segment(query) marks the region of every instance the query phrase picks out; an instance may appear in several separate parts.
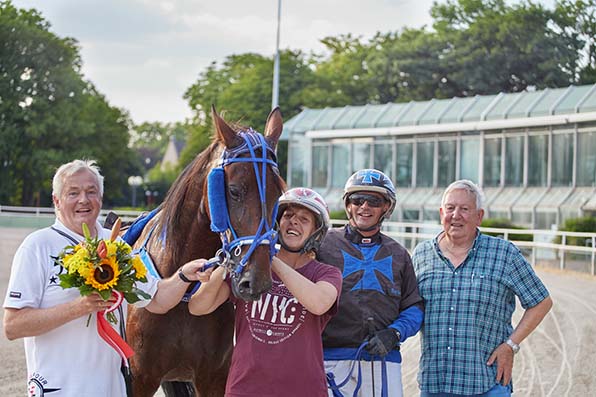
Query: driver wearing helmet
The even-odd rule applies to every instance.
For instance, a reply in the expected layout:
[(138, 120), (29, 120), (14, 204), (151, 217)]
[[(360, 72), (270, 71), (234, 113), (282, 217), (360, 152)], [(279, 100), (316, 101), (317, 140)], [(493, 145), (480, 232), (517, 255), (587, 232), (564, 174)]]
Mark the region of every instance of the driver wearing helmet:
[[(396, 205), (395, 186), (383, 172), (373, 169), (363, 169), (353, 174), (345, 184), (343, 199), (349, 222), (346, 226), (329, 230), (317, 254), (317, 260), (337, 266), (342, 272), (343, 278), (342, 295), (338, 313), (328, 324), (323, 335), (325, 367), (330, 385), (329, 396), (352, 396), (358, 384), (358, 371), (362, 377), (360, 388), (361, 395), (381, 395), (383, 366), (380, 357), (386, 360), (388, 396), (402, 396), (401, 361), (399, 345), (419, 331), (423, 318), (423, 301), (419, 292), (410, 256), (405, 248), (393, 239), (380, 232), (383, 220), (389, 218)], [(361, 371), (351, 370), (350, 365), (355, 358), (370, 361), (371, 370), (366, 366)], [(359, 347), (364, 341), (368, 341), (361, 357), (356, 357)], [(346, 384), (340, 389), (335, 386), (345, 380)]]
[(235, 334), (236, 340), (226, 386), (225, 396), (276, 397), (281, 395), (298, 397), (307, 396), (327, 397), (327, 388), (323, 360), (323, 351), (321, 335), (326, 324), (336, 312), (342, 281), (341, 272), (336, 268), (313, 259), (330, 225), (327, 205), (319, 194), (307, 188), (295, 188), (284, 193), (279, 199), (278, 215), (280, 250), (272, 260), (272, 287), (255, 302), (247, 302), (231, 296), (229, 284), (222, 280), (223, 267), (199, 273), (202, 284), (189, 303), (189, 309), (192, 314), (199, 315), (210, 313), (229, 299), (235, 304)]

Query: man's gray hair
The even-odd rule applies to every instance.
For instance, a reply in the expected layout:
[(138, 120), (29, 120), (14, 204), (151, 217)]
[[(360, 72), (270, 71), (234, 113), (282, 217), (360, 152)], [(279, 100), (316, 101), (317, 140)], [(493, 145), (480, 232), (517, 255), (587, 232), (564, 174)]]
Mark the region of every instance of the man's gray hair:
[(443, 206), (447, 195), (454, 190), (462, 189), (474, 195), (476, 200), (476, 209), (484, 209), (484, 194), (480, 188), (473, 182), (466, 179), (461, 179), (463, 180), (458, 180), (450, 184), (445, 190), (443, 194), (441, 202), (441, 206)]
[(100, 197), (103, 197), (104, 187), (104, 178), (100, 173), (99, 167), (96, 164), (95, 160), (82, 160), (78, 159), (62, 165), (58, 168), (53, 178), (52, 185), (53, 190), (52, 193), (55, 196), (60, 197), (66, 178), (71, 176), (82, 170), (86, 170), (92, 173), (96, 178), (99, 189), (99, 193)]

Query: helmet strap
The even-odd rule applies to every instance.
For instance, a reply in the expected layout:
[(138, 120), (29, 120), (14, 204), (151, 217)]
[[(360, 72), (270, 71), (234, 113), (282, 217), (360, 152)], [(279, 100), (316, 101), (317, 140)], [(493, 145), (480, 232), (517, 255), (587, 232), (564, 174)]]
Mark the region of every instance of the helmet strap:
[(284, 241), (280, 232), (278, 239), (279, 243), (285, 250), (293, 253), (297, 253), (304, 254), (311, 251), (317, 251), (320, 243), (321, 242), (317, 243), (316, 239), (319, 238), (325, 226), (322, 224), (307, 238), (304, 244), (301, 248), (297, 249), (293, 249), (287, 246)]
[(278, 237), (280, 244), (285, 250), (290, 252), (293, 253), (302, 253), (303, 247), (296, 249), (291, 248), (285, 244), (281, 235)]
[(348, 224), (345, 233), (347, 239), (353, 243), (358, 244), (380, 244), (381, 240), (380, 233), (380, 228), (374, 235), (367, 237), (363, 237), (359, 230), (354, 227), (350, 224)]

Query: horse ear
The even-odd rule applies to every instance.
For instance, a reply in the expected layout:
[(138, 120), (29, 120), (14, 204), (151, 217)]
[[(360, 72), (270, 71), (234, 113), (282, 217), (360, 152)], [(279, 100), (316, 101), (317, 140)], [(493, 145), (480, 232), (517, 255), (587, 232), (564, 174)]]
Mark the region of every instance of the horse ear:
[(283, 121), (281, 113), (279, 107), (275, 107), (268, 116), (265, 128), (265, 132), (264, 134), (270, 146), (275, 150), (283, 129)]
[(213, 104), (211, 108), (212, 113), (212, 117), (214, 124), (218, 140), (222, 140), (226, 147), (231, 148), (237, 146), (237, 135), (235, 131), (219, 116)]

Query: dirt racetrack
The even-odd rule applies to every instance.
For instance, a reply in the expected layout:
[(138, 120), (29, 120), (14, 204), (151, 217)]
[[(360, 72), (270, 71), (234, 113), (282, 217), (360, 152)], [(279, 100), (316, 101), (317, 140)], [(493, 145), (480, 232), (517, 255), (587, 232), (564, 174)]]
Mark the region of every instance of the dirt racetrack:
[[(516, 357), (514, 369), (514, 396), (519, 397), (579, 397), (596, 396), (596, 343), (594, 339), (596, 332), (596, 278), (583, 274), (542, 269), (538, 269), (538, 273), (548, 287), (554, 301), (554, 307), (544, 321), (530, 337), (521, 344), (522, 349)], [(8, 341), (2, 332), (0, 339), (0, 396), (6, 397), (26, 395), (26, 370), (22, 340)], [(0, 298), (4, 300), (13, 255), (20, 242), (32, 230), (16, 228), (0, 228)], [(419, 351), (418, 336), (407, 341), (402, 347), (404, 358), (403, 370), (404, 396), (419, 396), (416, 379)], [(521, 311), (517, 310), (514, 318), (517, 322), (521, 316)]]

